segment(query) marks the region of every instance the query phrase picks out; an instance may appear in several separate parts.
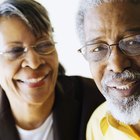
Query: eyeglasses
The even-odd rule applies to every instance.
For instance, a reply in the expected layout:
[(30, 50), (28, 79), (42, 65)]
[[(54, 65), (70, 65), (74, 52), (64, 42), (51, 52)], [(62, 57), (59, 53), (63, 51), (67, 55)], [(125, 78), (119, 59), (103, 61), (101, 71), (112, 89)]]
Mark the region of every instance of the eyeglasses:
[(21, 45), (23, 44), (19, 43), (15, 43), (11, 45), (11, 48), (10, 48), (5, 51), (0, 51), (0, 55), (3, 55), (10, 60), (14, 60), (22, 57), (22, 55), (23, 57), (25, 53), (29, 51), (28, 50), (32, 48), (40, 55), (48, 55), (54, 52), (55, 50), (55, 43), (51, 41), (44, 40), (39, 42), (36, 44), (36, 45), (28, 47), (28, 48)]
[(111, 45), (104, 43), (92, 43), (92, 42), (85, 45), (83, 46), (85, 47), (80, 48), (78, 51), (83, 54), (83, 55), (87, 61), (91, 61), (98, 62), (108, 58), (110, 56), (111, 52), (111, 46), (116, 45), (118, 46), (121, 51), (125, 54), (129, 56), (133, 56), (140, 55), (140, 35), (132, 35), (134, 36), (130, 36), (122, 39), (117, 43), (119, 44), (111, 44)]

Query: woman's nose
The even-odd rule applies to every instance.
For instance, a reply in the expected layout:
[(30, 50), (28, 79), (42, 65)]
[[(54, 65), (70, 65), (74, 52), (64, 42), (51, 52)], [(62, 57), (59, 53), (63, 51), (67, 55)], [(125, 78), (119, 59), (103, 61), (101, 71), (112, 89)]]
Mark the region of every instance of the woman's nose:
[(40, 57), (42, 56), (38, 54), (34, 49), (31, 49), (27, 51), (23, 61), (22, 63), (22, 67), (29, 67), (33, 69), (37, 69), (40, 65), (45, 64), (45, 59), (44, 61), (43, 57)]

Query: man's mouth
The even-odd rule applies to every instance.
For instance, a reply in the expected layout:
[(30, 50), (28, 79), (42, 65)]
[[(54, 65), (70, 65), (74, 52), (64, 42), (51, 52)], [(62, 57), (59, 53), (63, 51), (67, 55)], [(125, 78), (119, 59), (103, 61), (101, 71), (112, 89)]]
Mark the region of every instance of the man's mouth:
[(110, 88), (114, 88), (120, 90), (127, 90), (134, 86), (136, 83), (136, 81), (130, 83), (128, 83), (124, 85), (119, 84), (119, 85), (110, 84), (109, 86)]
[(109, 91), (112, 90), (110, 91), (114, 91), (114, 92), (119, 94), (120, 95), (125, 97), (130, 96), (137, 93), (139, 91), (140, 93), (140, 87), (139, 89), (140, 85), (140, 80), (139, 82), (137, 81), (131, 81), (133, 82), (124, 83), (126, 84), (122, 83), (116, 83), (118, 84), (112, 83), (107, 85)]

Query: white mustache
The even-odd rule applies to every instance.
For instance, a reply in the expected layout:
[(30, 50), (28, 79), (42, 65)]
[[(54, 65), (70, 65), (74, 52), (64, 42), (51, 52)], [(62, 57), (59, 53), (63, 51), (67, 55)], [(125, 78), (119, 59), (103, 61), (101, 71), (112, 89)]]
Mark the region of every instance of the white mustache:
[(140, 79), (140, 72), (129, 70), (125, 70), (124, 72), (120, 73), (115, 73), (117, 74), (113, 73), (112, 78), (115, 79), (125, 79), (123, 80), (127, 79), (132, 80), (136, 80)]
[(121, 73), (117, 73), (111, 72), (105, 75), (101, 81), (101, 84), (103, 88), (105, 88), (107, 84), (108, 85), (111, 87), (113, 86), (117, 88), (118, 86), (118, 89), (123, 87), (121, 86), (126, 86), (124, 87), (128, 89), (129, 86), (128, 85), (132, 84), (130, 83), (135, 83), (135, 82), (140, 80), (140, 72), (132, 70), (126, 70)]
[(116, 73), (112, 72), (106, 75), (103, 79), (103, 81), (109, 82), (107, 81), (117, 80), (115, 81), (120, 80), (120, 81), (133, 80), (134, 81), (135, 79), (135, 81), (140, 79), (140, 72), (132, 70), (126, 70), (121, 73)]

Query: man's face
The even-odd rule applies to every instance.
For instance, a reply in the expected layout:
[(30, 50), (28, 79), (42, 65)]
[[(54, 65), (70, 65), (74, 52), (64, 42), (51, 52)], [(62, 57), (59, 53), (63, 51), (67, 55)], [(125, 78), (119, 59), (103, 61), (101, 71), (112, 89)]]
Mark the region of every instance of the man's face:
[(107, 44), (111, 45), (111, 54), (105, 59), (101, 60), (97, 62), (91, 61), (89, 62), (91, 71), (93, 78), (99, 89), (106, 98), (109, 104), (109, 110), (115, 118), (121, 121), (129, 124), (133, 124), (137, 123), (140, 119), (140, 115), (135, 114), (139, 114), (140, 108), (140, 68), (140, 55), (134, 56), (130, 56), (126, 55), (119, 49), (118, 45), (112, 45), (110, 44), (118, 44), (119, 41), (130, 36), (136, 35), (140, 34), (140, 4), (120, 3), (107, 3), (97, 7), (93, 7), (88, 10), (85, 16), (85, 22), (84, 22), (86, 42), (103, 43)]

